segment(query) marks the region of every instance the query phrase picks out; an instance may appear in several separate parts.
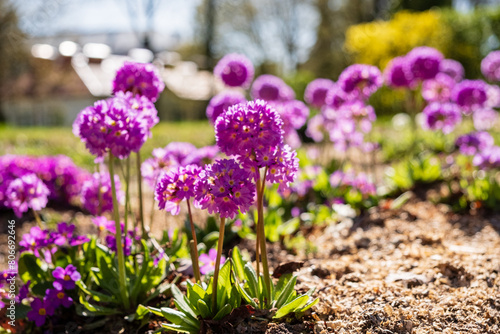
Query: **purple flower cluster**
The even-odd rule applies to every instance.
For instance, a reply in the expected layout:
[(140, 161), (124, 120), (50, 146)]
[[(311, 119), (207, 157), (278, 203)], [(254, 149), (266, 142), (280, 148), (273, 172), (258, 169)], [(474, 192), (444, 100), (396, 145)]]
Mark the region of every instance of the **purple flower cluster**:
[(461, 107), (464, 114), (469, 115), (475, 110), (484, 107), (487, 100), (487, 95), (488, 85), (484, 82), (480, 80), (464, 80), (455, 86), (452, 92), (452, 101)]
[(195, 198), (199, 206), (204, 209), (207, 209), (209, 213), (219, 213), (221, 217), (228, 218), (234, 218), (239, 212), (246, 213), (253, 202), (255, 193), (254, 186), (251, 181), (251, 174), (240, 166), (240, 164), (233, 159), (222, 159), (204, 167), (206, 168), (200, 172), (198, 181), (195, 185)]
[(156, 101), (160, 93), (164, 90), (165, 86), (155, 66), (151, 64), (146, 64), (130, 62), (125, 62), (121, 68), (117, 71), (116, 76), (112, 83), (113, 87), (113, 93), (115, 94), (119, 92), (131, 92), (135, 95), (143, 96), (153, 102)]
[(307, 86), (304, 95), (304, 100), (313, 107), (320, 108), (326, 104), (325, 100), (328, 92), (335, 84), (334, 82), (328, 79), (319, 78), (310, 82)]
[(442, 103), (434, 102), (425, 107), (422, 113), (423, 117), (422, 127), (426, 130), (441, 130), (445, 134), (452, 132), (456, 125), (460, 123), (462, 119), (461, 115), (461, 111), (459, 107), (455, 104), (451, 103)]
[[(102, 172), (100, 173), (94, 173), (91, 178), (83, 183), (81, 195), (81, 200), (83, 208), (90, 212), (93, 215), (99, 215), (106, 212), (111, 212), (113, 209), (113, 202), (110, 177), (108, 172)], [(119, 203), (123, 203), (125, 197), (123, 191), (121, 191), (121, 183), (118, 175), (114, 175), (117, 197)]]
[(143, 144), (151, 134), (150, 130), (152, 126), (158, 122), (157, 114), (156, 110), (151, 102), (145, 98), (137, 98), (129, 94), (118, 93), (116, 97), (98, 101), (92, 106), (88, 107), (81, 111), (73, 125), (73, 133), (81, 138), (90, 152), (100, 157), (110, 152), (115, 156), (121, 159), (126, 158), (130, 153), (139, 151)]
[(58, 267), (52, 272), (52, 275), (55, 280), (53, 283), (53, 289), (47, 289), (43, 299), (37, 298), (34, 299), (31, 304), (31, 309), (27, 314), (28, 320), (35, 322), (35, 325), (39, 327), (44, 325), (48, 316), (54, 315), (55, 309), (61, 306), (68, 308), (73, 304), (73, 299), (68, 294), (67, 290), (72, 290), (76, 287), (75, 282), (81, 279), (81, 276), (76, 267), (70, 264), (66, 268)]
[(223, 91), (212, 98), (209, 103), (206, 110), (206, 115), (210, 122), (214, 124), (219, 116), (223, 113), (230, 107), (234, 105), (246, 102), (246, 98), (242, 93), (235, 91)]
[(417, 47), (410, 51), (406, 56), (413, 78), (423, 80), (432, 79), (436, 76), (440, 69), (440, 63), (444, 58), (442, 54), (434, 48), (428, 47), (422, 46), (424, 47)]
[(455, 82), (459, 82), (463, 80), (464, 76), (464, 69), (460, 62), (457, 61), (452, 59), (443, 59), (440, 64), (440, 72), (445, 74), (449, 76), (455, 80)]
[(398, 88), (413, 88), (415, 85), (411, 71), (409, 69), (408, 63), (406, 57), (395, 57), (388, 63), (384, 71), (384, 78), (387, 85), (391, 87)]
[(499, 117), (498, 113), (496, 110), (488, 108), (484, 108), (476, 110), (472, 115), (473, 122), (475, 129), (479, 131), (488, 130), (494, 127), (495, 123), (498, 121)]
[(299, 173), (296, 180), (290, 185), (290, 191), (294, 193), (301, 197), (305, 196), (314, 186), (316, 183), (317, 178), (323, 170), (321, 166), (313, 166), (309, 165), (301, 169)]
[(433, 79), (425, 80), (422, 85), (422, 97), (428, 102), (449, 102), (451, 98), (452, 91), (456, 83), (454, 79), (447, 75), (443, 73), (438, 73)]
[(495, 169), (500, 168), (500, 146), (490, 146), (480, 151), (474, 156), (473, 160), (473, 164), (479, 168), (487, 170), (490, 169)]
[(30, 209), (38, 211), (45, 207), (48, 201), (48, 197), (50, 193), (48, 189), (42, 181), (34, 174), (27, 174), (10, 182), (5, 194), (5, 205), (10, 208), (13, 209), (17, 217), (22, 217), (22, 214), (26, 212)]
[(350, 100), (358, 99), (365, 100), (369, 98), (372, 93), (373, 93), (381, 87), (383, 83), (382, 75), (380, 71), (377, 67), (363, 64), (355, 64), (346, 68), (340, 75), (337, 84), (349, 97)]
[(483, 151), (487, 148), (494, 145), (494, 139), (489, 133), (482, 131), (479, 132), (472, 132), (468, 134), (458, 137), (455, 143), (458, 147), (461, 153), (465, 155), (469, 155), (471, 156)]
[(305, 125), (310, 112), (308, 107), (301, 101), (295, 100), (279, 103), (275, 103), (271, 104), (275, 109), (283, 121), (283, 125), (282, 127), (283, 131), (284, 141), (293, 148), (297, 148), (301, 145), (301, 141), (297, 131), (299, 129)]
[(289, 87), (281, 78), (271, 75), (265, 74), (260, 76), (253, 82), (251, 90), (251, 95), (254, 100), (260, 99), (260, 100), (281, 102), (286, 101), (292, 100), (295, 98), (295, 94), (291, 87)]
[(175, 215), (179, 214), (180, 210), (180, 203), (183, 200), (188, 200), (195, 196), (194, 187), (201, 171), (201, 168), (195, 165), (189, 165), (185, 167), (178, 167), (169, 171), (161, 177), (156, 188), (155, 195), (156, 193), (156, 199), (159, 203), (159, 208)]
[(152, 153), (153, 157), (145, 160), (141, 167), (141, 172), (145, 181), (150, 187), (154, 189), (160, 177), (171, 169), (181, 166), (187, 166), (193, 164), (202, 167), (213, 162), (219, 153), (217, 146), (208, 146), (197, 149), (194, 145), (186, 142), (171, 142), (164, 148), (160, 148), (154, 149)]
[(336, 171), (331, 174), (329, 179), (330, 185), (334, 188), (338, 188), (343, 189), (348, 188), (353, 189), (358, 191), (362, 194), (368, 196), (374, 196), (376, 193), (376, 187), (374, 183), (370, 181), (367, 175), (363, 173), (356, 174), (352, 171), (344, 172), (340, 171)]
[(492, 51), (482, 60), (481, 65), (481, 70), (483, 74), (488, 80), (496, 82), (500, 81), (500, 51)]
[[(121, 241), (124, 253), (125, 256), (129, 256), (132, 252), (132, 247), (134, 244), (134, 240), (140, 240), (140, 235), (136, 231), (132, 230), (127, 231), (127, 235), (124, 235), (124, 222), (120, 223), (121, 237)], [(98, 219), (100, 220), (94, 220), (94, 223), (99, 224), (103, 224), (104, 228), (110, 233), (106, 235), (105, 240), (106, 244), (110, 251), (116, 252), (116, 227), (114, 221), (109, 221), (105, 222), (103, 218)], [(101, 231), (103, 226), (98, 226)]]
[(214, 75), (219, 78), (223, 81), (225, 85), (232, 87), (239, 87), (248, 88), (253, 78), (254, 74), (254, 70), (253, 66), (251, 62), (246, 56), (239, 54), (232, 53), (224, 56), (217, 64), (214, 69)]
[(82, 182), (90, 177), (90, 173), (76, 166), (71, 159), (63, 155), (57, 156), (44, 156), (36, 157), (26, 156), (6, 155), (0, 157), (0, 207), (7, 207), (6, 200), (7, 189), (12, 181), (19, 179), (24, 175), (35, 174), (44, 184), (49, 191), (48, 198), (50, 200), (63, 203), (72, 203), (80, 193)]

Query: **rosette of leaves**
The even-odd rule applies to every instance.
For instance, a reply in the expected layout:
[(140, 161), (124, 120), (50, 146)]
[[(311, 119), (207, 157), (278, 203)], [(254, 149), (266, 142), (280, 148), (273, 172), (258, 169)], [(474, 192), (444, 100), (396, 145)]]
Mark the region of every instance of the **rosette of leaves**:
[(309, 290), (306, 294), (298, 295), (294, 288), (298, 277), (291, 274), (286, 274), (281, 276), (276, 284), (271, 284), (271, 300), (266, 300), (267, 292), (262, 275), (258, 279), (256, 273), (251, 264), (244, 261), (238, 248), (235, 246), (232, 256), (232, 261), (234, 265), (234, 270), (237, 283), (236, 285), (245, 302), (255, 308), (276, 310), (273, 316), (274, 319), (281, 318), (293, 313), (298, 319), (319, 301), (317, 298), (312, 298), (312, 294), (314, 293), (314, 289)]
[(170, 323), (162, 323), (163, 328), (179, 332), (195, 334), (200, 332), (202, 319), (220, 320), (231, 313), (232, 310), (240, 306), (242, 299), (238, 288), (234, 280), (234, 275), (231, 270), (231, 261), (227, 261), (221, 268), (219, 274), (219, 282), (217, 292), (217, 304), (215, 309), (212, 309), (213, 278), (211, 278), (208, 284), (203, 282), (200, 284), (187, 281), (187, 292), (185, 296), (175, 285), (171, 285), (171, 291), (173, 296), (176, 309), (166, 307), (158, 308), (150, 307), (148, 308), (152, 313), (164, 318)]

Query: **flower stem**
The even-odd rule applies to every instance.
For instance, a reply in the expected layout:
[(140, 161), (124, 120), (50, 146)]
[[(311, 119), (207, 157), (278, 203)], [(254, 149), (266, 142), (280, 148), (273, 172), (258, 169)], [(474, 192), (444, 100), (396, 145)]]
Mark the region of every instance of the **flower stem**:
[(188, 197), (187, 202), (188, 212), (192, 235), (192, 242), (190, 243), (191, 247), (191, 255), (194, 274), (195, 278), (197, 282), (201, 283), (201, 278), (198, 259), (199, 258), (197, 246), (198, 248), (198, 246), (195, 228), (193, 221), (190, 203), (190, 201)]
[(147, 235), (144, 223), (143, 201), (142, 188), (142, 180), (141, 165), (141, 161), (140, 152), (139, 150), (136, 154), (137, 170), (138, 193), (139, 211), (141, 226), (142, 233), (142, 237), (146, 239)]
[(128, 215), (130, 200), (129, 190), (130, 178), (130, 156), (126, 159), (125, 186), (125, 203), (124, 224), (124, 230), (123, 232), (125, 236), (126, 237), (128, 233)]
[(113, 164), (114, 160), (114, 157), (110, 151), (109, 156), (109, 169), (112, 191), (113, 205), (113, 209), (115, 224), (116, 232), (115, 230), (116, 248), (116, 252), (118, 259), (119, 284), (120, 288), (120, 292), (123, 303), (126, 310), (130, 310), (130, 302), (128, 298), (128, 293), (126, 287), (124, 252), (122, 245), (122, 239), (120, 221), (118, 203), (116, 193), (116, 187), (114, 177), (114, 168)]
[[(263, 201), (265, 186), (264, 188), (267, 171), (266, 168), (263, 179), (262, 183), (262, 187), (257, 186), (257, 194), (258, 224), (258, 228), (260, 231), (260, 239), (261, 257), (263, 270), (264, 282), (266, 286), (267, 290), (267, 303), (271, 302), (271, 280), (268, 263), (267, 255), (266, 242), (264, 222), (263, 213)], [(256, 183), (259, 184), (260, 182), (259, 178)]]
[(225, 228), (225, 217), (220, 217), (220, 223), (219, 234), (217, 254), (214, 273), (213, 279), (212, 292), (212, 312), (215, 316), (217, 309), (217, 288), (220, 265), (222, 253), (223, 244)]
[(36, 210), (32, 209), (32, 211), (33, 213), (38, 226), (41, 228), (42, 228), (42, 222), (40, 216)]

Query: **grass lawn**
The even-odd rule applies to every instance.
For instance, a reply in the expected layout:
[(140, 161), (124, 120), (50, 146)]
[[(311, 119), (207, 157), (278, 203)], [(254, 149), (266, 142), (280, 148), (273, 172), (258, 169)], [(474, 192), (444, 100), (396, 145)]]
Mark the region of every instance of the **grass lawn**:
[[(10, 154), (29, 155), (52, 155), (63, 154), (68, 156), (78, 165), (93, 171), (94, 158), (87, 150), (79, 138), (74, 135), (70, 127), (13, 127), (2, 125), (0, 127), (0, 155)], [(164, 147), (169, 143), (175, 141), (181, 141), (190, 142), (199, 147), (207, 145), (211, 145), (215, 143), (213, 127), (206, 121), (198, 121), (194, 122), (178, 122), (172, 123), (166, 122), (162, 122), (153, 128), (153, 137), (148, 140), (141, 151), (143, 160), (150, 156), (153, 149), (159, 147)]]

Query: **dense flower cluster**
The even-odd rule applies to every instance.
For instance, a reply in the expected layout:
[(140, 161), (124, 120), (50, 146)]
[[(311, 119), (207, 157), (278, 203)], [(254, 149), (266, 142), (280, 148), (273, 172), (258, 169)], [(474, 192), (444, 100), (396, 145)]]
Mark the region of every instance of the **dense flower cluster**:
[(425, 80), (434, 78), (440, 70), (440, 66), (441, 62), (444, 58), (442, 54), (434, 48), (428, 47), (417, 47), (410, 51), (406, 56), (412, 74), (415, 79)]
[(136, 98), (129, 94), (119, 94), (115, 97), (98, 101), (92, 106), (88, 107), (81, 111), (73, 125), (73, 133), (81, 138), (90, 152), (96, 156), (100, 157), (109, 152), (121, 159), (125, 158), (132, 152), (137, 152), (142, 146), (151, 133), (151, 126), (158, 122), (157, 113), (151, 102), (146, 99)]
[(497, 82), (500, 81), (500, 51), (492, 51), (482, 60), (481, 65), (481, 70), (483, 74), (488, 80)]
[[(112, 212), (113, 208), (113, 202), (111, 184), (109, 173), (105, 172), (95, 173), (94, 172), (93, 177), (83, 183), (81, 195), (81, 200), (83, 208), (90, 212), (93, 215), (99, 215), (106, 212)], [(121, 188), (119, 176), (115, 174), (114, 178), (118, 203), (123, 203), (125, 196)]]
[(219, 115), (223, 113), (230, 107), (237, 104), (246, 102), (246, 98), (242, 93), (235, 91), (223, 91), (212, 98), (209, 103), (206, 110), (206, 115), (210, 122), (214, 124), (219, 116)]
[(219, 213), (221, 217), (228, 218), (234, 218), (240, 212), (245, 213), (253, 202), (255, 193), (254, 186), (251, 181), (251, 176), (249, 172), (244, 169), (233, 159), (223, 159), (215, 162), (211, 165), (207, 165), (199, 174), (199, 179), (195, 186), (195, 198), (201, 208), (207, 209), (209, 213)]
[(484, 170), (500, 168), (500, 146), (490, 146), (480, 151), (474, 156), (473, 160), (473, 164), (481, 169), (486, 169)]
[(42, 181), (49, 191), (48, 199), (54, 201), (62, 203), (72, 203), (80, 193), (83, 182), (90, 177), (90, 173), (76, 166), (71, 159), (63, 155), (55, 156), (42, 156), (38, 157), (10, 155), (0, 156), (0, 207), (7, 207), (6, 200), (7, 189), (12, 181), (28, 174), (34, 174)]
[(295, 94), (293, 90), (280, 78), (272, 75), (265, 74), (260, 76), (253, 82), (251, 90), (251, 95), (254, 100), (258, 99), (268, 101), (287, 101), (295, 99)]
[(488, 130), (492, 128), (498, 120), (499, 118), (498, 112), (493, 109), (487, 108), (479, 109), (474, 112), (472, 116), (475, 129), (479, 131)]
[(232, 87), (241, 87), (248, 88), (254, 76), (254, 70), (253, 65), (249, 59), (243, 55), (234, 53), (225, 55), (217, 64), (214, 69), (214, 75), (219, 78), (223, 81), (225, 85)]
[(423, 117), (422, 127), (427, 130), (440, 130), (446, 134), (450, 133), (454, 129), (456, 125), (460, 123), (462, 119), (461, 115), (461, 111), (459, 107), (455, 104), (451, 103), (442, 103), (434, 102), (425, 107), (422, 113)]
[(348, 67), (340, 74), (337, 84), (351, 99), (360, 99), (365, 100), (369, 98), (372, 93), (382, 86), (383, 80), (381, 72), (377, 67), (363, 64), (356, 64)]
[(31, 209), (35, 211), (39, 211), (47, 205), (48, 199), (50, 192), (43, 182), (34, 174), (27, 174), (10, 182), (6, 190), (5, 197), (5, 205), (10, 208), (13, 209), (17, 217), (22, 217), (22, 214)]
[(299, 136), (296, 131), (301, 128), (306, 124), (308, 116), (310, 111), (308, 107), (301, 101), (295, 100), (287, 101), (287, 102), (271, 104), (275, 109), (283, 121), (283, 125), (282, 127), (283, 131), (284, 141), (292, 147), (295, 148), (299, 147), (301, 145), (301, 141)]
[(443, 59), (440, 64), (440, 72), (445, 74), (449, 76), (455, 80), (455, 82), (459, 82), (463, 80), (464, 76), (464, 69), (460, 62), (457, 61), (452, 59)]
[(455, 86), (452, 92), (452, 101), (461, 107), (463, 112), (467, 115), (469, 115), (476, 109), (484, 107), (487, 100), (487, 91), (488, 87), (487, 84), (480, 80), (464, 80)]
[(455, 143), (458, 147), (461, 153), (465, 155), (473, 155), (484, 150), (489, 147), (494, 146), (494, 139), (489, 133), (482, 131), (479, 132), (474, 132), (458, 137)]
[(334, 82), (328, 79), (319, 78), (310, 82), (307, 86), (304, 95), (304, 100), (309, 104), (316, 108), (320, 108), (325, 105), (325, 100), (328, 92), (335, 84)]
[(413, 87), (414, 83), (412, 74), (409, 68), (407, 60), (405, 57), (395, 57), (389, 62), (384, 71), (384, 77), (385, 81), (388, 86), (396, 88), (403, 87)]
[(213, 162), (219, 153), (217, 146), (208, 146), (197, 149), (194, 145), (186, 142), (171, 142), (164, 148), (160, 148), (154, 149), (152, 153), (153, 157), (147, 159), (142, 163), (141, 170), (142, 175), (147, 184), (152, 188), (154, 188), (162, 175), (170, 170), (179, 166), (185, 166), (193, 164), (202, 167)]
[(195, 184), (201, 171), (201, 168), (195, 165), (189, 165), (185, 167), (178, 167), (169, 171), (161, 177), (155, 191), (156, 199), (159, 203), (159, 208), (175, 215), (179, 214), (180, 210), (180, 203), (184, 200), (188, 200), (195, 196), (194, 187)]
[(424, 80), (422, 87), (422, 97), (428, 102), (446, 102), (450, 101), (451, 97), (452, 91), (456, 83), (454, 79), (447, 75), (443, 73), (438, 73), (434, 79)]
[(160, 93), (164, 90), (165, 85), (158, 72), (155, 66), (151, 64), (147, 64), (130, 62), (125, 62), (121, 68), (117, 71), (116, 76), (112, 83), (113, 87), (113, 93), (124, 92), (131, 92), (135, 95), (143, 96), (155, 103)]

